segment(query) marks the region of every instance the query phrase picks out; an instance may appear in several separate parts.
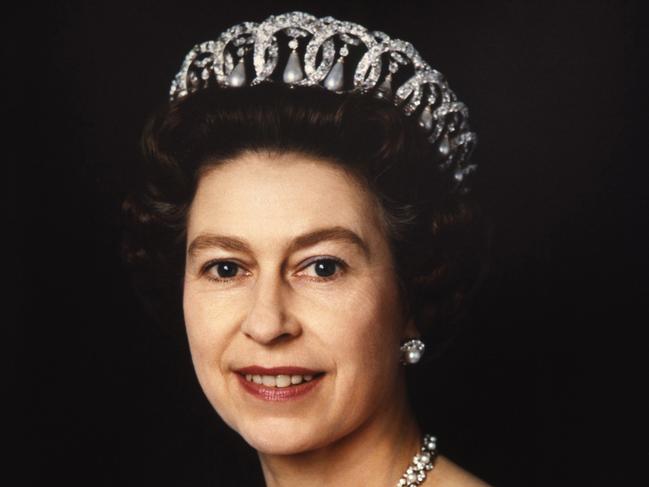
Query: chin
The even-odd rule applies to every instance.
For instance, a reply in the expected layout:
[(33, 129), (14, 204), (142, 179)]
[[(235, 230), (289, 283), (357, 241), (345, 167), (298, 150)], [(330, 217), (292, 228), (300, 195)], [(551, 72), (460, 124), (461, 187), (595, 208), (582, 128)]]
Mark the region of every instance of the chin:
[(288, 418), (271, 417), (249, 422), (241, 426), (237, 431), (249, 445), (260, 453), (275, 455), (287, 455), (296, 454), (314, 449), (327, 442), (325, 436), (317, 433), (312, 426), (308, 425), (304, 421)]

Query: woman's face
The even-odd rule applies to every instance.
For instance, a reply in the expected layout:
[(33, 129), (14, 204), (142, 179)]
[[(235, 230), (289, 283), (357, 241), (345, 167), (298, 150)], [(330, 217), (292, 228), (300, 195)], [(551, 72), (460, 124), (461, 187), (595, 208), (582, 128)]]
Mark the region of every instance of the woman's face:
[(193, 364), (205, 395), (225, 422), (258, 451), (273, 454), (290, 454), (325, 446), (381, 415), (397, 399), (400, 377), (399, 341), (415, 331), (411, 323), (406, 324), (399, 303), (397, 282), (388, 245), (370, 196), (340, 168), (329, 163), (295, 154), (272, 156), (251, 153), (209, 170), (201, 179), (189, 213), (183, 307)]

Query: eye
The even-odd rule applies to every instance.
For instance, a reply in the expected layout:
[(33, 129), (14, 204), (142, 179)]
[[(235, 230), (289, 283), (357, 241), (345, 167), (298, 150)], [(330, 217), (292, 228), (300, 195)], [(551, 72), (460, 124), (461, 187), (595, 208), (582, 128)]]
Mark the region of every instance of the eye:
[(320, 258), (310, 263), (306, 268), (314, 267), (313, 268), (316, 274), (317, 280), (329, 280), (336, 279), (335, 275), (338, 267), (341, 269), (341, 274), (346, 268), (346, 263), (342, 259), (331, 257), (327, 257), (325, 258)]
[(208, 263), (205, 267), (203, 271), (208, 280), (220, 282), (224, 282), (232, 280), (235, 278), (240, 268), (239, 264), (231, 261), (215, 261), (217, 262)]

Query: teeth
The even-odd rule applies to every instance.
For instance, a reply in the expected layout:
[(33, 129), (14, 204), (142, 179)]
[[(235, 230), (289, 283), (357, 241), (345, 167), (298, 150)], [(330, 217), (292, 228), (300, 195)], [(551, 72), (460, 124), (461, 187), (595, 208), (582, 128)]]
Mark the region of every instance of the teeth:
[(291, 376), (287, 375), (278, 375), (276, 378), (276, 387), (286, 387), (290, 385), (291, 385)]
[(278, 384), (276, 384), (277, 381), (275, 376), (269, 376), (265, 375), (263, 376), (262, 377), (262, 381), (263, 385), (270, 387), (274, 387)]
[(274, 376), (268, 375), (260, 375), (246, 374), (245, 377), (247, 381), (256, 383), (257, 384), (262, 384), (268, 387), (275, 387), (282, 388), (310, 381), (313, 379), (313, 375), (278, 375)]

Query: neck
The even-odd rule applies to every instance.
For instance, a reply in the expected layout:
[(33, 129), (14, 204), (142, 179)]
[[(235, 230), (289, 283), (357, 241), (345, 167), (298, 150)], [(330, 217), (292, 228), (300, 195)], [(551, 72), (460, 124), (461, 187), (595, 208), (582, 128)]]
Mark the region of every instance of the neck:
[(392, 486), (398, 481), (419, 449), (422, 435), (420, 428), (407, 400), (405, 387), (402, 386), (394, 401), (387, 407), (380, 408), (362, 425), (338, 440), (322, 448), (293, 455), (270, 455), (258, 452), (267, 487), (361, 485)]

